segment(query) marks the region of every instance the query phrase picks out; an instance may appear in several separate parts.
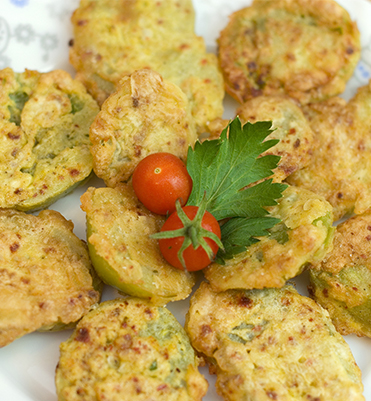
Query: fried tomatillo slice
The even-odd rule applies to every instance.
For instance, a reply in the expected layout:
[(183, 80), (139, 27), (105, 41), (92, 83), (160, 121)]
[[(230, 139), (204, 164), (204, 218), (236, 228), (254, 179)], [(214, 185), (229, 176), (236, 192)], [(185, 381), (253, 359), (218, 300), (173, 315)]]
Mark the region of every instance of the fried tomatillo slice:
[(186, 97), (179, 87), (165, 80), (156, 72), (149, 69), (144, 69), (122, 79), (116, 92), (106, 100), (90, 129), (91, 150), (94, 160), (94, 170), (97, 176), (103, 179), (108, 186), (114, 187), (120, 183), (129, 179), (139, 161), (151, 153), (162, 152), (172, 153), (183, 160), (186, 158), (189, 145), (193, 145), (197, 138), (194, 121), (190, 113), (189, 103)]
[(105, 0), (82, 0), (72, 16), (74, 35), (73, 45), (70, 50), (70, 60), (77, 72), (77, 78), (83, 82), (101, 106), (105, 99), (114, 92), (117, 84), (122, 77), (140, 69), (148, 67), (158, 72), (166, 79), (180, 87), (187, 96), (199, 132), (203, 133), (207, 128), (208, 122), (223, 115), (224, 82), (219, 68), (216, 56), (207, 52), (203, 38), (196, 36), (194, 31), (195, 15), (191, 0), (164, 0), (158, 1), (134, 0), (115, 1)]
[(57, 212), (50, 210), (41, 211), (38, 216), (28, 215), (22, 212), (0, 208), (0, 347), (5, 346), (21, 336), (36, 330), (44, 330), (61, 329), (68, 325), (77, 321), (91, 309), (100, 300), (100, 281), (93, 270), (85, 243), (73, 234), (73, 224)]
[[(236, 111), (236, 115), (240, 118), (242, 125), (248, 122), (253, 124), (259, 121), (272, 121), (272, 128), (274, 131), (269, 135), (269, 139), (279, 139), (278, 143), (264, 154), (273, 154), (281, 157), (272, 177), (275, 182), (281, 182), (291, 174), (309, 164), (314, 144), (314, 134), (302, 110), (293, 99), (286, 96), (264, 96), (262, 95), (244, 102)], [(214, 139), (218, 137), (229, 121), (221, 119), (216, 119), (210, 126), (211, 135), (209, 139)]]
[(254, 0), (251, 6), (242, 9), (232, 14), (228, 24), (221, 32), (218, 40), (219, 48), (219, 60), (226, 84), (226, 91), (241, 103), (251, 98), (262, 94), (267, 95), (286, 94), (303, 104), (322, 100), (344, 92), (346, 83), (352, 75), (360, 56), (360, 34), (356, 25), (351, 19), (347, 11), (333, 0)]
[(351, 218), (337, 226), (334, 238), (334, 246), (332, 251), (328, 253), (318, 267), (310, 270), (310, 293), (315, 300), (328, 310), (331, 318), (337, 330), (344, 335), (354, 333), (358, 335), (371, 337), (371, 232), (371, 210)]
[(61, 70), (44, 73), (27, 70), (23, 73), (16, 73), (9, 68), (0, 71), (0, 207), (17, 209), (27, 211), (45, 208), (59, 198), (65, 195), (87, 179), (92, 172), (93, 162), (89, 149), (89, 128), (99, 110), (96, 103), (80, 82), (73, 80), (69, 74)]
[(248, 247), (246, 251), (236, 255), (233, 259), (226, 260), (224, 265), (213, 263), (204, 270), (206, 277), (215, 291), (221, 291), (240, 288), (249, 289), (271, 287), (282, 287), (287, 280), (298, 275), (310, 264), (317, 264), (328, 251), (333, 239), (333, 222), (331, 205), (321, 197), (309, 191), (289, 186), (283, 193), (283, 197), (278, 200), (278, 205), (269, 208), (270, 215), (280, 219), (281, 223), (272, 228), (268, 236), (258, 238), (260, 241)]
[(348, 344), (335, 329), (326, 311), (309, 298), (302, 296), (290, 285), (279, 289), (249, 290), (231, 290), (220, 293), (213, 292), (208, 284), (204, 282), (191, 298), (190, 308), (186, 318), (186, 330), (196, 351), (204, 355), (217, 375), (216, 386), (218, 393), (229, 401), (251, 400), (258, 401), (285, 400), (285, 401), (330, 400), (364, 401), (360, 370), (356, 364)]
[(123, 185), (119, 188), (91, 188), (81, 197), (82, 209), (86, 212), (87, 222), (87, 237), (90, 255), (95, 269), (104, 282), (118, 289), (123, 292), (134, 296), (151, 299), (152, 303), (161, 304), (186, 298), (190, 293), (195, 282), (194, 276), (183, 271), (174, 268), (165, 261), (160, 252), (157, 240), (151, 239), (150, 235), (160, 231), (165, 219), (163, 216), (156, 215), (148, 211), (137, 199), (131, 186)]
[(163, 307), (157, 307), (147, 301), (136, 298), (123, 298), (104, 302), (81, 320), (70, 339), (60, 345), (60, 357), (56, 373), (56, 386), (59, 401), (94, 401), (106, 399), (113, 401), (125, 400), (140, 401), (148, 400), (169, 401), (200, 401), (207, 391), (207, 382), (198, 371), (198, 360), (183, 328), (169, 311)]
[(368, 84), (358, 89), (357, 93), (348, 103), (343, 99), (337, 97), (320, 103), (310, 105), (304, 109), (305, 113), (314, 132), (318, 144), (313, 152), (311, 164), (293, 174), (287, 179), (290, 184), (306, 188), (323, 196), (333, 205), (335, 221), (352, 213), (361, 214), (371, 207), (371, 117), (370, 109), (371, 97), (371, 81)]
[(246, 102), (237, 109), (236, 113), (240, 118), (243, 123), (249, 122), (254, 123), (258, 121), (272, 121), (272, 128), (274, 131), (269, 137), (269, 139), (277, 139), (281, 141), (265, 154), (273, 154), (281, 157), (278, 166), (274, 171), (273, 179), (277, 182), (283, 181), (287, 176), (309, 164), (314, 144), (314, 134), (309, 124), (302, 111), (292, 99), (282, 96), (260, 96)]

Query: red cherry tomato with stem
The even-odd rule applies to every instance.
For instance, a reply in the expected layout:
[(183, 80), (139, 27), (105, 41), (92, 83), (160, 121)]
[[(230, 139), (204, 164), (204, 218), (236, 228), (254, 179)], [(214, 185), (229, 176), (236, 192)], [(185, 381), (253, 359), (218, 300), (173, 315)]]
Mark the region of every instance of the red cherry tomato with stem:
[(218, 222), (212, 214), (206, 211), (200, 206), (186, 206), (181, 208), (177, 202), (177, 210), (167, 219), (159, 233), (152, 236), (158, 238), (160, 250), (165, 259), (173, 266), (182, 270), (185, 268), (189, 271), (194, 271), (201, 270), (212, 262), (219, 248), (223, 246), (220, 240), (221, 236), (221, 230)]
[(135, 192), (139, 200), (143, 203), (146, 208), (155, 213), (163, 215), (169, 214), (175, 211), (175, 203), (178, 199), (182, 205), (185, 205), (188, 199), (192, 189), (192, 180), (183, 162), (176, 156), (170, 153), (162, 152), (158, 152), (150, 155), (140, 161), (134, 171), (132, 178), (132, 184)]

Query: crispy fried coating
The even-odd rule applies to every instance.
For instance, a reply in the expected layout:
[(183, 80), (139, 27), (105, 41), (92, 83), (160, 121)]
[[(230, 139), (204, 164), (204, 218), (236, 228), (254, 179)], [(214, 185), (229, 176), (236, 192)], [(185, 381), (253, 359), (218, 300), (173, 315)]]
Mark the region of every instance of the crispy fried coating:
[(25, 334), (38, 330), (60, 329), (69, 324), (77, 321), (93, 307), (100, 300), (100, 282), (92, 268), (86, 244), (73, 234), (73, 223), (67, 220), (56, 211), (48, 210), (42, 211), (38, 216), (28, 215), (23, 212), (0, 208), (0, 347), (4, 346)]
[(113, 1), (109, 0), (81, 0), (72, 17), (74, 32), (74, 40), (70, 52), (70, 61), (77, 71), (77, 78), (81, 80), (100, 105), (114, 91), (117, 84), (123, 76), (143, 68), (150, 68), (158, 72), (166, 79), (174, 83), (184, 91), (190, 102), (193, 115), (200, 133), (207, 129), (208, 122), (223, 114), (224, 83), (215, 54), (207, 54), (203, 38), (196, 36), (194, 32), (194, 11), (191, 0), (162, 0), (158, 1), (136, 0)]
[(305, 108), (305, 113), (315, 134), (318, 144), (314, 151), (311, 163), (306, 167), (292, 174), (287, 180), (290, 184), (300, 186), (324, 196), (333, 206), (335, 220), (352, 213), (361, 214), (371, 207), (371, 81), (365, 86), (361, 87), (353, 98), (347, 103), (343, 99), (336, 97), (320, 103), (312, 104)]
[(258, 121), (272, 121), (272, 128), (274, 131), (269, 137), (269, 139), (278, 139), (280, 142), (272, 148), (268, 150), (265, 154), (273, 154), (281, 157), (278, 166), (274, 171), (273, 181), (280, 182), (295, 171), (309, 164), (312, 152), (314, 137), (313, 132), (301, 109), (290, 98), (281, 96), (260, 96), (246, 102), (237, 109), (236, 113), (244, 124), (248, 122), (254, 123)]
[(27, 211), (44, 208), (71, 191), (91, 174), (93, 162), (89, 149), (89, 127), (99, 110), (98, 106), (79, 81), (73, 80), (69, 74), (61, 70), (44, 73), (27, 70), (23, 73), (16, 73), (9, 68), (0, 71), (0, 207), (17, 209)]
[(314, 400), (319, 401), (336, 400), (359, 401), (364, 400), (361, 373), (346, 342), (335, 329), (326, 311), (309, 298), (300, 295), (290, 285), (279, 289), (249, 290), (231, 290), (220, 293), (213, 292), (208, 284), (204, 282), (192, 297), (185, 328), (195, 349), (205, 355), (217, 376), (216, 387), (219, 394), (229, 401), (251, 400), (258, 401), (282, 400), (289, 401), (303, 401)]
[(197, 369), (198, 360), (184, 330), (171, 313), (165, 307), (156, 307), (146, 301), (136, 298), (108, 300), (83, 318), (70, 338), (60, 346), (60, 358), (56, 373), (56, 386), (59, 401), (96, 401), (101, 400), (120, 401), (124, 400), (137, 401), (155, 400), (160, 401), (200, 401), (207, 391), (207, 382)]
[(344, 335), (354, 333), (358, 335), (371, 337), (371, 209), (363, 214), (353, 217), (338, 225), (335, 233), (333, 250), (327, 254), (318, 267), (310, 270), (310, 293), (315, 300), (328, 310), (331, 318), (337, 330)]
[(116, 188), (90, 188), (81, 198), (81, 208), (86, 212), (87, 222), (87, 236), (90, 255), (94, 266), (103, 281), (130, 295), (151, 299), (152, 303), (161, 304), (186, 298), (190, 294), (195, 283), (194, 276), (171, 266), (163, 258), (158, 247), (158, 241), (149, 237), (160, 230), (165, 218), (150, 212), (139, 202), (131, 186), (125, 184)]
[(343, 92), (347, 81), (352, 75), (360, 56), (360, 36), (356, 23), (352, 21), (347, 11), (333, 0), (254, 0), (253, 4), (232, 14), (226, 28), (222, 31), (218, 40), (219, 48), (219, 62), (225, 78), (227, 92), (241, 103), (253, 97), (263, 94), (268, 95), (285, 93), (304, 104), (325, 99)]
[(278, 218), (282, 221), (271, 229), (269, 236), (258, 238), (260, 241), (248, 247), (246, 251), (236, 255), (233, 259), (226, 260), (224, 265), (213, 263), (204, 270), (205, 276), (209, 281), (214, 291), (222, 291), (241, 288), (248, 289), (272, 287), (282, 287), (287, 280), (298, 275), (310, 264), (316, 265), (328, 251), (331, 246), (333, 237), (333, 228), (332, 207), (325, 199), (309, 191), (289, 186), (283, 193), (283, 197), (278, 200), (278, 205), (269, 208), (270, 216)]
[[(273, 154), (281, 157), (272, 177), (275, 182), (281, 182), (292, 173), (304, 167), (309, 164), (314, 144), (314, 134), (301, 108), (290, 98), (286, 96), (266, 96), (262, 95), (244, 102), (236, 111), (236, 114), (240, 119), (243, 125), (247, 122), (254, 123), (258, 121), (272, 121), (272, 128), (274, 132), (270, 134), (268, 139), (278, 139), (279, 143), (263, 154)], [(209, 139), (213, 139), (219, 136), (221, 132), (228, 124), (227, 120), (219, 119), (210, 124), (211, 135)]]
[(90, 128), (91, 150), (94, 161), (94, 170), (97, 176), (103, 179), (108, 186), (114, 187), (120, 183), (129, 179), (139, 161), (148, 155), (160, 151), (172, 153), (185, 160), (189, 145), (193, 145), (197, 137), (194, 122), (190, 112), (188, 100), (182, 91), (176, 85), (165, 80), (156, 72), (149, 69), (139, 70), (124, 78), (120, 82), (118, 90), (106, 100)]

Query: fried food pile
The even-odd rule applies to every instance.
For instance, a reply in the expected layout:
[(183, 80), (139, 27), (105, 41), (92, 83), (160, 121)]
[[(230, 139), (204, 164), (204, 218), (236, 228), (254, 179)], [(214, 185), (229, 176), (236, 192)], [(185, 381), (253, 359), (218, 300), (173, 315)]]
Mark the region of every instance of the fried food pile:
[(45, 208), (86, 180), (92, 172), (93, 161), (89, 148), (89, 129), (100, 108), (79, 81), (73, 80), (69, 74), (61, 70), (44, 73), (27, 70), (23, 73), (16, 73), (9, 68), (0, 71), (0, 127), (1, 137), (0, 160), (0, 207), (29, 211)]
[(120, 187), (112, 188), (89, 188), (81, 198), (81, 208), (85, 211), (87, 220), (87, 232), (88, 244), (93, 264), (96, 270), (106, 283), (118, 289), (124, 293), (150, 299), (152, 303), (165, 305), (169, 302), (187, 298), (190, 294), (195, 283), (195, 277), (171, 266), (160, 255), (157, 241), (149, 236), (159, 231), (166, 219), (162, 216), (156, 215), (148, 211), (138, 200), (131, 186), (123, 183)]
[(370, 264), (371, 244), (371, 211), (369, 210), (362, 214), (354, 216), (337, 226), (332, 251), (327, 254), (316, 268), (310, 270), (310, 293), (317, 302), (328, 310), (337, 331), (344, 335), (354, 333), (358, 335), (371, 337), (370, 317), (371, 313), (371, 268)]
[(371, 150), (370, 128), (371, 124), (370, 104), (371, 98), (371, 83), (360, 88), (354, 97), (347, 102), (337, 96), (323, 102), (310, 104), (304, 108), (304, 112), (315, 134), (316, 144), (313, 150), (312, 163), (296, 172), (286, 180), (291, 184), (303, 187), (322, 195), (332, 204), (336, 220), (353, 213), (361, 214), (370, 208), (371, 190), (370, 184), (371, 160), (370, 156)]
[(312, 0), (254, 0), (251, 6), (242, 9), (232, 14), (228, 24), (222, 31), (218, 40), (220, 65), (226, 82), (226, 90), (241, 103), (251, 98), (262, 95), (286, 94), (304, 104), (320, 101), (343, 92), (347, 81), (352, 75), (360, 55), (360, 41), (358, 28), (344, 9), (334, 1)]
[[(75, 80), (64, 71), (16, 73), (9, 68), (0, 71), (0, 209), (0, 348), (35, 330), (57, 330), (75, 327), (71, 337), (60, 345), (60, 358), (56, 371), (56, 387), (59, 401), (137, 400), (201, 400), (207, 391), (207, 382), (198, 370), (199, 363), (207, 363), (211, 373), (217, 373), (216, 390), (226, 400), (364, 400), (360, 369), (341, 333), (371, 337), (370, 323), (371, 309), (371, 134), (371, 83), (360, 89), (348, 103), (340, 97), (360, 57), (360, 33), (346, 10), (333, 0), (253, 0), (252, 5), (233, 13), (218, 39), (218, 56), (206, 52), (204, 41), (194, 33), (194, 11), (190, 0), (121, 0), (82, 0), (72, 16), (73, 34), (69, 60), (76, 70)], [(273, 132), (268, 138), (280, 141), (265, 153), (281, 157), (270, 179), (288, 185), (277, 204), (266, 209), (281, 222), (241, 253), (221, 264), (213, 261), (199, 276), (174, 268), (165, 261), (152, 234), (160, 230), (166, 218), (148, 211), (135, 196), (130, 179), (136, 166), (145, 156), (157, 152), (172, 152), (185, 162), (188, 150), (199, 140), (217, 139), (229, 122), (222, 117), (224, 90), (240, 102), (235, 113), (243, 123), (271, 120)], [(78, 204), (86, 215), (86, 243), (73, 234), (73, 224), (56, 211), (44, 210), (37, 216), (26, 212), (44, 209), (88, 179), (92, 172), (105, 183), (102, 188), (88, 187)], [(191, 297), (184, 330), (165, 305)], [(310, 278), (309, 297), (299, 294), (289, 281), (309, 269)], [(102, 283), (117, 289), (117, 299), (100, 303)], [(192, 296), (198, 278), (203, 281)], [(347, 220), (335, 227), (337, 219)]]
[(205, 356), (217, 375), (217, 391), (227, 400), (242, 400), (246, 399), (263, 400), (279, 399), (296, 400), (323, 400), (328, 399), (363, 400), (360, 372), (343, 338), (336, 331), (326, 311), (312, 300), (299, 294), (290, 286), (285, 286), (279, 289), (251, 290), (231, 290), (217, 293), (212, 291), (208, 283), (204, 282), (192, 297), (185, 327), (194, 347)]
[(137, 298), (111, 300), (101, 303), (99, 307), (87, 315), (80, 321), (70, 339), (61, 345), (61, 356), (56, 372), (56, 385), (59, 400), (96, 400), (100, 399), (123, 400), (146, 400), (150, 399), (176, 401), (200, 401), (207, 391), (207, 382), (197, 369), (199, 361), (183, 328), (172, 314), (165, 307), (157, 307), (147, 301)]
[(172, 153), (184, 160), (186, 159), (188, 147), (193, 145), (197, 138), (195, 122), (191, 115), (190, 104), (182, 90), (176, 85), (162, 78), (160, 74), (150, 69), (143, 69), (134, 72), (120, 81), (117, 91), (105, 101), (97, 117), (90, 128), (91, 152), (93, 156), (95, 174), (104, 180), (107, 186), (114, 187), (130, 178), (137, 164), (146, 156), (159, 151)]
[(180, 87), (189, 100), (198, 131), (201, 133), (206, 129), (209, 122), (222, 115), (224, 93), (223, 80), (215, 54), (207, 53), (203, 38), (196, 36), (194, 31), (195, 17), (191, 0), (154, 1), (140, 0), (133, 1), (83, 0), (72, 16), (74, 34), (73, 45), (70, 51), (70, 61), (77, 72), (77, 78), (82, 81), (96, 100), (101, 105), (107, 97), (115, 91), (122, 76), (144, 68), (150, 68), (159, 73), (166, 79)]
[(100, 280), (93, 269), (86, 245), (73, 234), (73, 223), (67, 220), (58, 212), (51, 210), (45, 210), (36, 216), (13, 210), (0, 209), (0, 246), (1, 250), (0, 289), (0, 348), (24, 335), (36, 330), (53, 330), (65, 328), (65, 326), (76, 322), (99, 302), (101, 289)]
[(333, 235), (333, 222), (331, 205), (324, 199), (311, 192), (301, 188), (288, 187), (284, 192), (279, 204), (271, 208), (270, 212), (272, 217), (278, 218), (282, 221), (271, 229), (269, 236), (263, 237), (256, 243), (252, 245), (245, 251), (228, 260), (222, 265), (214, 262), (205, 269), (205, 277), (216, 292), (237, 288), (251, 289), (276, 288), (281, 287), (290, 279), (299, 275), (309, 265), (316, 265), (331, 248)]

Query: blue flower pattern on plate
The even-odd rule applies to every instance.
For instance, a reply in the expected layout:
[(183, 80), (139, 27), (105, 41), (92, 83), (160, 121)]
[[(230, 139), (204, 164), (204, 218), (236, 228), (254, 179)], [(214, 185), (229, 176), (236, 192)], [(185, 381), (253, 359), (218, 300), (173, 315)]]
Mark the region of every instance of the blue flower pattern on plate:
[(29, 2), (29, 0), (10, 0), (11, 3), (18, 7), (22, 7), (26, 6)]

